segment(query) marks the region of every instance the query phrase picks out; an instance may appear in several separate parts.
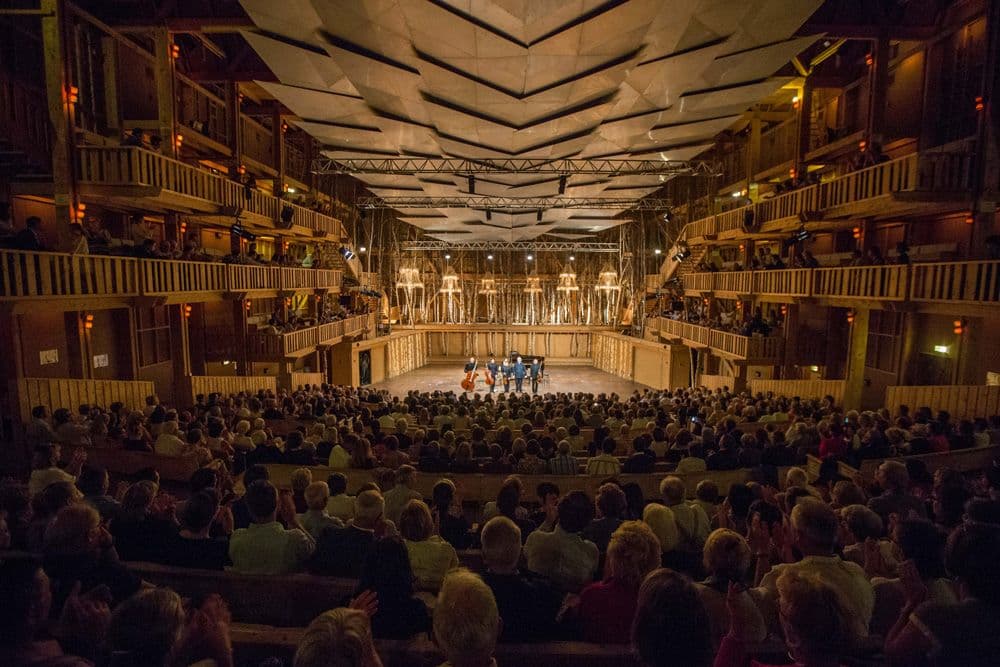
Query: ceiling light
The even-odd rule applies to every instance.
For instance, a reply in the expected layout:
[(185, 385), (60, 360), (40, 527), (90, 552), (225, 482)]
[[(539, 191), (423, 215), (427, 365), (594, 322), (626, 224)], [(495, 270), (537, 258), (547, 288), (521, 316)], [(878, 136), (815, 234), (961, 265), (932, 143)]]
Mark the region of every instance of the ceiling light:
[(494, 255), (490, 254), (488, 255), (487, 256), (487, 260), (491, 261), (493, 260), (493, 256)]
[(288, 193), (292, 194), (296, 193), (296, 189), (292, 187), (288, 187), (287, 190)]
[(661, 249), (658, 248), (654, 250), (654, 254), (656, 255), (660, 255), (662, 253)]
[(360, 253), (364, 253), (368, 250), (367, 249), (365, 246), (361, 246), (359, 249), (359, 250)]
[(529, 254), (528, 254), (526, 259), (528, 260), (526, 261), (532, 261), (533, 259), (533, 255)]
[(950, 348), (946, 345), (934, 345), (934, 352), (942, 354), (948, 354)]
[(575, 260), (575, 256), (571, 255), (570, 257), (569, 255), (569, 261), (573, 261)]
[(739, 191), (734, 191), (731, 196), (734, 198), (738, 198), (741, 196), (741, 192)]
[(446, 254), (445, 257), (446, 260), (450, 260), (451, 259), (451, 255), (450, 254)]

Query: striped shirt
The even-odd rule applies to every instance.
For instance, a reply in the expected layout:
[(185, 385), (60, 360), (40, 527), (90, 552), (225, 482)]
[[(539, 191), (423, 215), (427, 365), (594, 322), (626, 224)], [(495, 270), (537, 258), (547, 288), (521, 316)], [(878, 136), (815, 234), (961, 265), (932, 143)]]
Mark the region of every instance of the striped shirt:
[(559, 475), (575, 475), (579, 473), (579, 466), (575, 457), (568, 455), (564, 456), (560, 455), (553, 458), (548, 462), (548, 466), (550, 474)]
[(612, 454), (604, 453), (589, 459), (586, 470), (586, 474), (591, 475), (616, 475), (620, 473), (621, 469), (621, 465), (617, 457)]

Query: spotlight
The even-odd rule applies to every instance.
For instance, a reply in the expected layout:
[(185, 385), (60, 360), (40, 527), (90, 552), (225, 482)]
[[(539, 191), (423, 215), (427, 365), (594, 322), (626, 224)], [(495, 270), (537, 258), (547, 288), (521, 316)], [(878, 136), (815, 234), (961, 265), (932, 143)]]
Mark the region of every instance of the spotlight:
[(575, 256), (571, 255), (569, 257), (569, 261), (575, 261)]
[(526, 259), (528, 260), (526, 261), (532, 261), (533, 259), (533, 255), (529, 254), (528, 254)]
[(661, 249), (658, 248), (654, 250), (654, 255), (661, 255), (662, 253)]
[(359, 246), (359, 252), (362, 253), (366, 253), (367, 249), (365, 246), (361, 246), (360, 248)]
[(355, 258), (355, 254), (350, 249), (345, 246), (339, 249), (339, 251), (342, 256), (346, 261), (350, 261)]
[(451, 255), (450, 254), (446, 254), (445, 257), (446, 260), (450, 260), (451, 259)]
[(494, 255), (490, 254), (488, 255), (487, 256), (487, 260), (491, 261), (493, 260), (493, 256)]

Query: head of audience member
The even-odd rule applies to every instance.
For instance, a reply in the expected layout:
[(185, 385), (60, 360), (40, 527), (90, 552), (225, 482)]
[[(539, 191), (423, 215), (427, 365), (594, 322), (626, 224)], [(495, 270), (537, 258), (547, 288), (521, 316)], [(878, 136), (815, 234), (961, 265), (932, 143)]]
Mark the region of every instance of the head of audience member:
[(382, 667), (373, 639), (369, 618), (363, 611), (355, 609), (339, 608), (324, 612), (313, 620), (306, 629), (294, 655), (293, 667)]
[(178, 594), (167, 588), (148, 588), (140, 591), (117, 606), (112, 615), (107, 635), (107, 645), (113, 655), (112, 664), (116, 667), (134, 667), (158, 665), (165, 665), (173, 649), (180, 639), (185, 621), (185, 612), (182, 601)]
[(61, 509), (45, 530), (44, 549), (46, 555), (70, 556), (95, 558), (99, 556), (102, 550), (110, 545), (111, 541), (110, 535), (102, 525), (99, 513), (90, 505), (82, 503), (74, 503)]
[(996, 574), (997, 563), (1000, 562), (1000, 526), (989, 524), (968, 522), (953, 530), (948, 538), (945, 551), (945, 565), (949, 574), (958, 581), (962, 599), (973, 598), (995, 608), (1000, 608), (1000, 578)]
[(219, 506), (217, 495), (212, 490), (202, 490), (189, 497), (185, 503), (179, 517), (181, 527), (197, 537), (207, 538), (214, 518), (218, 512)]
[(572, 491), (562, 498), (559, 502), (557, 510), (558, 516), (558, 525), (563, 531), (576, 534), (582, 531), (593, 518), (594, 514), (594, 505), (584, 491)]
[(685, 502), (686, 488), (683, 481), (679, 477), (673, 476), (667, 476), (661, 482), (659, 488), (664, 503), (668, 506), (674, 506)]
[(826, 664), (830, 657), (849, 653), (858, 640), (850, 614), (835, 589), (814, 574), (789, 569), (778, 577), (777, 583), (779, 617), (790, 655), (799, 664)]
[(744, 580), (750, 565), (751, 557), (750, 549), (745, 539), (733, 530), (725, 529), (715, 529), (708, 537), (704, 545), (703, 554), (703, 562), (706, 572), (717, 580), (727, 582), (740, 582)]
[(661, 504), (651, 503), (644, 508), (642, 515), (642, 521), (648, 525), (657, 538), (663, 553), (667, 553), (675, 549), (679, 542), (679, 535), (674, 514), (671, 509)]
[(109, 486), (109, 477), (106, 469), (90, 466), (86, 466), (81, 471), (77, 481), (77, 487), (85, 497), (94, 497), (103, 496), (107, 494)]
[(606, 577), (621, 583), (631, 589), (637, 589), (648, 574), (659, 567), (661, 562), (661, 548), (658, 540), (652, 530), (645, 523), (638, 521), (628, 521), (621, 524), (611, 536), (607, 551)]
[(412, 596), (414, 592), (414, 578), (406, 546), (399, 537), (390, 536), (376, 540), (366, 554), (362, 564), (358, 590), (369, 590), (375, 592), (382, 601), (387, 602)]
[(320, 481), (313, 482), (306, 487), (304, 493), (304, 497), (307, 508), (311, 511), (322, 511), (325, 509), (330, 496), (330, 491), (327, 482)]
[(852, 544), (863, 544), (869, 539), (877, 540), (883, 535), (883, 521), (879, 515), (865, 505), (857, 504), (840, 509), (840, 513), (845, 531), (843, 537), (847, 538), (843, 542), (845, 546)]
[(416, 470), (412, 465), (404, 464), (397, 469), (396, 472), (395, 482), (397, 486), (409, 488), (414, 480), (416, 475)]
[(483, 527), (480, 538), (483, 561), (487, 569), (493, 573), (503, 575), (516, 573), (522, 552), (521, 530), (515, 523), (505, 516), (498, 516), (489, 520)]
[(687, 667), (709, 667), (714, 661), (714, 649), (709, 617), (698, 591), (687, 577), (672, 570), (661, 568), (653, 571), (644, 580), (639, 589), (638, 603), (631, 631), (631, 642), (634, 653), (643, 667), (670, 667), (683, 664)]
[(126, 492), (122, 500), (122, 511), (125, 516), (138, 520), (146, 517), (149, 513), (158, 491), (157, 487), (152, 481), (144, 480), (135, 483), (130, 486)]
[(367, 490), (358, 494), (356, 501), (356, 511), (354, 522), (358, 527), (371, 530), (375, 528), (382, 519), (384, 512), (384, 500), (382, 494), (376, 490)]
[(884, 461), (878, 468), (876, 472), (876, 480), (881, 488), (887, 491), (898, 493), (904, 492), (908, 489), (909, 483), (909, 475), (905, 464), (898, 461)]
[(290, 477), (290, 484), (294, 494), (302, 494), (312, 481), (312, 471), (308, 468), (298, 468), (293, 470)]
[(443, 479), (434, 484), (432, 491), (432, 502), (434, 510), (440, 515), (448, 512), (455, 498), (456, 488), (454, 482), (448, 479)]
[(502, 627), (497, 605), (493, 592), (479, 576), (461, 568), (446, 575), (437, 599), (433, 614), (433, 628), (434, 638), (452, 667), (488, 667), (493, 664), (492, 656)]
[(276, 519), (278, 499), (278, 493), (276, 487), (267, 480), (257, 480), (248, 487), (245, 497), (248, 511), (253, 522), (259, 524), (273, 523)]
[(627, 508), (627, 500), (624, 492), (617, 484), (611, 483), (604, 483), (599, 487), (595, 502), (598, 512), (602, 518), (615, 519), (621, 519)]
[(422, 500), (409, 500), (403, 509), (400, 516), (399, 532), (405, 541), (420, 542), (429, 539), (434, 533), (434, 522), (429, 508)]
[(792, 542), (801, 552), (805, 556), (828, 556), (832, 554), (836, 546), (839, 527), (839, 522), (834, 510), (824, 503), (814, 498), (803, 498), (796, 504), (791, 513), (790, 521), (792, 530)]
[(327, 482), (329, 489), (330, 496), (332, 497), (346, 493), (348, 481), (345, 474), (337, 472), (328, 476)]

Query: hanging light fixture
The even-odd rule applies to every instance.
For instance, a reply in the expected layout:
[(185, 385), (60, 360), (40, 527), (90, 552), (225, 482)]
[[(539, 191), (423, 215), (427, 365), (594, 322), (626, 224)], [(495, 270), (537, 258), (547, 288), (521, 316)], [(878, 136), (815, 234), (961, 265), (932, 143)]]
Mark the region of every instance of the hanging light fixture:
[(536, 275), (529, 275), (527, 278), (527, 282), (524, 291), (527, 294), (539, 294), (543, 291), (541, 285), (541, 278)]
[(484, 274), (479, 283), (478, 294), (490, 296), (498, 294), (496, 280), (491, 272)]
[(422, 289), (424, 285), (421, 279), (420, 272), (418, 268), (410, 266), (411, 267), (400, 267), (398, 271), (398, 278), (395, 286), (399, 289), (405, 289), (409, 290), (416, 289)]
[(459, 277), (455, 271), (449, 265), (442, 276), (442, 283), (438, 293), (448, 295), (459, 295), (462, 293), (462, 289), (459, 283)]
[(612, 268), (610, 264), (605, 264), (598, 276), (598, 280), (595, 289), (599, 291), (611, 292), (616, 291), (620, 291), (621, 287), (618, 281), (618, 273)]
[(559, 274), (558, 283), (556, 287), (556, 291), (562, 293), (569, 293), (579, 291), (579, 287), (577, 284), (577, 275), (570, 264), (567, 263)]

